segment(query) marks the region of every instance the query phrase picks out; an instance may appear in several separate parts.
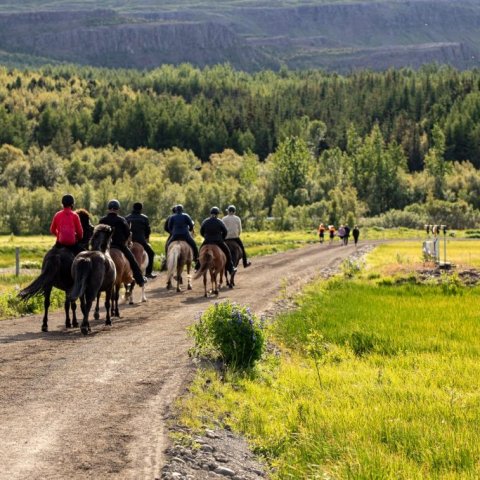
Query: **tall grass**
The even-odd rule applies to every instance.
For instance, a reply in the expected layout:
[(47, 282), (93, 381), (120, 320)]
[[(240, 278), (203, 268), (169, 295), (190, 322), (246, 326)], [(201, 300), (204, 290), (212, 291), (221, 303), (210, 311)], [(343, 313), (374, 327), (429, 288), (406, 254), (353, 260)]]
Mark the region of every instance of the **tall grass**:
[[(256, 451), (266, 456), (273, 468), (271, 477), (281, 479), (415, 479), (419, 478), (466, 479), (480, 478), (480, 439), (478, 427), (480, 420), (480, 320), (478, 312), (480, 288), (450, 287), (448, 281), (441, 285), (397, 284), (388, 282), (338, 278), (311, 286), (300, 298), (298, 310), (278, 317), (272, 326), (271, 339), (281, 346), (282, 355), (270, 357), (257, 371), (256, 377), (234, 377), (231, 383), (221, 382), (213, 372), (207, 372), (198, 378), (190, 395), (184, 401), (184, 422), (195, 427), (204, 424), (208, 415), (221, 420), (248, 437)], [(315, 359), (311, 354), (312, 334), (325, 343), (325, 354)], [(370, 259), (385, 267), (373, 252)], [(395, 262), (395, 255), (388, 260)]]

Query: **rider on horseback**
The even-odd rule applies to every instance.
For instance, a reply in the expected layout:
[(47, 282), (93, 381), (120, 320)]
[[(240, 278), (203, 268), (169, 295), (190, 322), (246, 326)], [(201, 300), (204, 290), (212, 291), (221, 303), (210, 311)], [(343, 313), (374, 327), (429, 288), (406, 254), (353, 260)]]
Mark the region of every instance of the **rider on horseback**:
[(230, 205), (226, 210), (228, 215), (224, 216), (222, 220), (226, 227), (228, 232), (225, 240), (231, 240), (236, 242), (240, 247), (242, 251), (243, 267), (246, 268), (250, 266), (251, 262), (247, 260), (245, 249), (243, 243), (240, 238), (240, 234), (242, 233), (242, 228), (241, 219), (235, 215), (236, 209), (234, 205)]
[(167, 229), (170, 235), (166, 245), (166, 250), (168, 253), (168, 248), (171, 242), (178, 240), (182, 240), (188, 243), (193, 252), (193, 259), (195, 263), (195, 269), (199, 269), (198, 254), (199, 254), (197, 245), (192, 237), (190, 232), (193, 232), (194, 223), (189, 215), (183, 212), (183, 206), (179, 204), (175, 208), (175, 214), (171, 215), (168, 222)]
[(151, 231), (148, 217), (140, 212), (143, 210), (143, 203), (137, 202), (133, 204), (132, 213), (125, 217), (130, 226), (132, 234), (132, 240), (142, 245), (147, 253), (149, 260), (146, 270), (146, 274), (147, 278), (156, 278), (156, 275), (152, 273), (155, 253), (149, 243), (148, 244)]
[(56, 236), (57, 240), (54, 247), (59, 248), (64, 247), (68, 249), (75, 255), (83, 251), (83, 247), (79, 243), (83, 236), (83, 230), (79, 216), (76, 212), (73, 211), (74, 201), (74, 196), (67, 194), (62, 197), (63, 210), (58, 211), (54, 216), (51, 223), (50, 230), (51, 233)]
[(227, 229), (222, 220), (218, 219), (218, 215), (220, 214), (220, 209), (217, 207), (213, 207), (210, 211), (211, 216), (203, 221), (201, 225), (200, 232), (204, 239), (201, 247), (208, 244), (215, 244), (223, 251), (226, 256), (227, 260), (226, 266), (227, 270), (230, 274), (232, 274), (237, 271), (232, 262), (231, 252), (225, 242), (225, 239), (228, 233)]
[(99, 223), (108, 225), (115, 229), (112, 238), (111, 247), (121, 250), (130, 263), (135, 281), (140, 287), (145, 284), (146, 280), (143, 276), (140, 268), (133, 255), (127, 246), (127, 242), (130, 236), (130, 228), (125, 218), (119, 215), (118, 212), (120, 209), (120, 204), (118, 200), (114, 199), (109, 201), (107, 206), (109, 213), (100, 219)]

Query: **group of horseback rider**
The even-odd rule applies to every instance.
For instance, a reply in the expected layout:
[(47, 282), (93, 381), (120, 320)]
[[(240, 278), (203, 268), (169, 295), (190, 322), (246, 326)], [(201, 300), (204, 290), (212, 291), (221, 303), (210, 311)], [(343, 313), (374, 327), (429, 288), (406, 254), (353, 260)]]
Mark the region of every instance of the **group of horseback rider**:
[[(147, 279), (156, 277), (153, 271), (154, 252), (149, 242), (151, 230), (148, 217), (142, 213), (143, 205), (139, 202), (134, 203), (132, 213), (125, 217), (118, 215), (121, 207), (118, 200), (112, 198), (107, 205), (108, 213), (100, 219), (99, 223), (111, 226), (114, 230), (110, 246), (121, 250), (130, 263), (135, 281), (139, 286), (143, 286)], [(242, 251), (244, 269), (252, 264), (247, 259), (243, 244), (240, 238), (242, 230), (241, 219), (235, 214), (236, 210), (235, 206), (231, 205), (227, 208), (227, 215), (219, 220), (220, 209), (214, 206), (210, 211), (210, 216), (203, 221), (200, 228), (200, 233), (204, 238), (202, 245), (214, 244), (219, 246), (227, 258), (226, 269), (232, 275), (236, 270), (233, 263), (230, 250), (225, 242), (226, 239), (237, 242)], [(49, 230), (57, 239), (55, 247), (59, 248), (64, 247), (72, 251), (75, 255), (88, 248), (88, 243), (93, 233), (93, 225), (89, 222), (82, 226), (79, 215), (73, 210), (75, 202), (72, 195), (67, 194), (62, 197), (63, 209), (57, 212), (54, 216)], [(199, 250), (193, 238), (194, 223), (189, 215), (185, 213), (182, 205), (177, 205), (172, 209), (172, 213), (165, 221), (164, 229), (169, 235), (165, 249), (165, 257), (167, 256), (170, 243), (177, 240), (183, 240), (192, 248), (196, 271), (200, 269), (199, 258)], [(128, 246), (130, 235), (132, 241), (140, 243), (148, 254), (149, 261), (146, 270), (146, 278), (142, 273), (140, 268)]]

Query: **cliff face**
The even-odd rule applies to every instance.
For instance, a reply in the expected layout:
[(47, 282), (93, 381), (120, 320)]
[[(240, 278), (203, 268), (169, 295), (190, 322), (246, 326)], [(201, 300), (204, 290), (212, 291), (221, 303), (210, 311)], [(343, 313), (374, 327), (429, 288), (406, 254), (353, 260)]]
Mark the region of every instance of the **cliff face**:
[(344, 71), (364, 67), (380, 69), (396, 66), (417, 66), (434, 61), (451, 64), (459, 68), (477, 67), (480, 56), (480, 3), (472, 0), (412, 0), (406, 1), (339, 3), (290, 7), (249, 7), (224, 6), (221, 10), (217, 7), (187, 8), (121, 14), (112, 10), (76, 11), (56, 11), (8, 14), (0, 14), (0, 50), (100, 66), (150, 68), (165, 63), (189, 62), (199, 66), (217, 63), (229, 62), (236, 67), (247, 70), (279, 67), (282, 63), (294, 68), (319, 67)]

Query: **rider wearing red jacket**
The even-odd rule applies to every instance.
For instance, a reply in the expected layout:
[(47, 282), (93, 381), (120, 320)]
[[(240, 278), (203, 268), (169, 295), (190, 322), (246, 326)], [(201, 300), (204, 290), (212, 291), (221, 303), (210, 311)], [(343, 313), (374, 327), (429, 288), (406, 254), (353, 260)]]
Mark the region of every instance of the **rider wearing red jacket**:
[(64, 247), (70, 249), (75, 255), (83, 251), (83, 247), (78, 242), (83, 238), (83, 230), (80, 219), (77, 213), (73, 211), (74, 199), (72, 195), (68, 194), (62, 197), (63, 210), (58, 211), (54, 216), (50, 227), (50, 231), (57, 239), (55, 247), (60, 248)]

